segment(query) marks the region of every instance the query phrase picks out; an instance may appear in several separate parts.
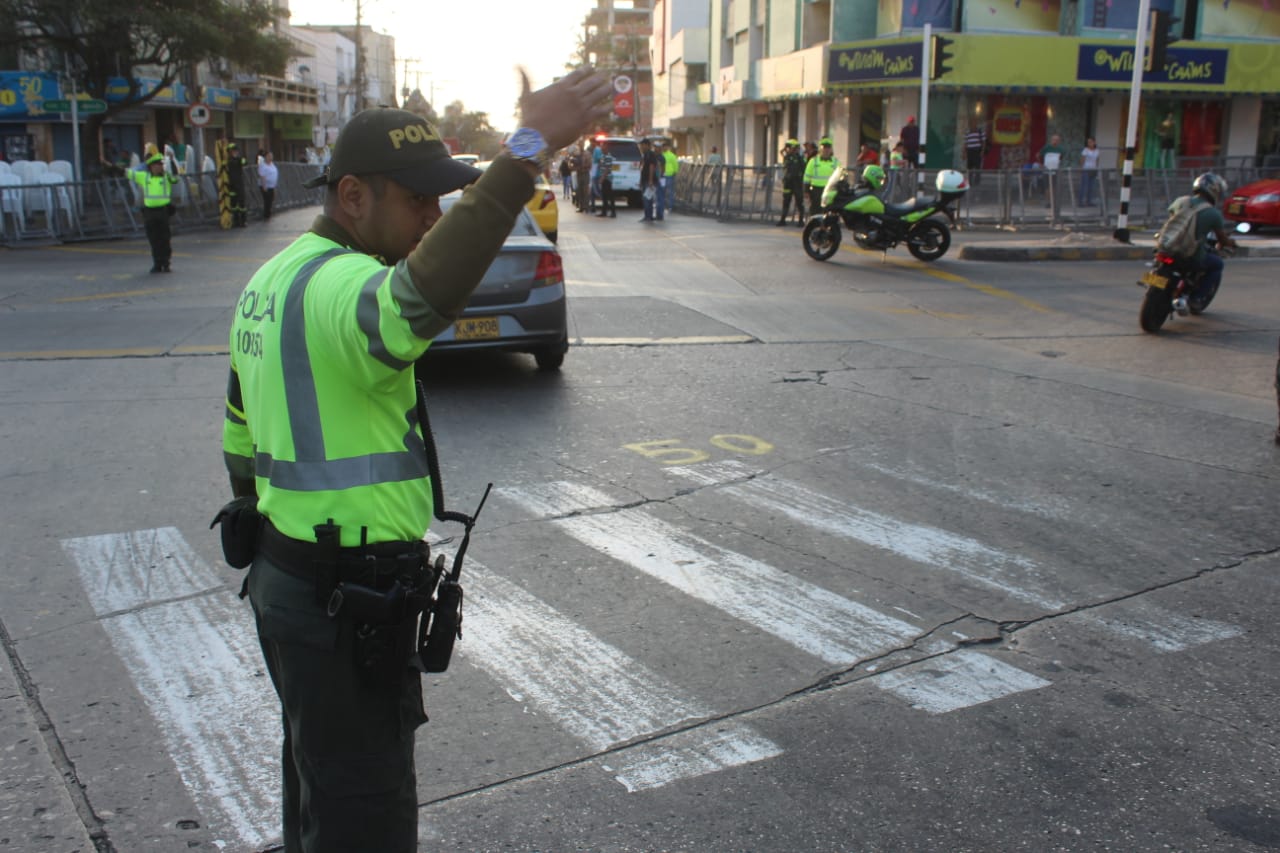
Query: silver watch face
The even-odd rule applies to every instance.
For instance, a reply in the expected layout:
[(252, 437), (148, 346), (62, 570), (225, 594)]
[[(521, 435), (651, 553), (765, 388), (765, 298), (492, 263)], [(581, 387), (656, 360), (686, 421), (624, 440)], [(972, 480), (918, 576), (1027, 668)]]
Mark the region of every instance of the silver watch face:
[(514, 156), (521, 159), (536, 159), (546, 150), (546, 144), (540, 133), (530, 128), (520, 128), (510, 136), (507, 142), (507, 147)]

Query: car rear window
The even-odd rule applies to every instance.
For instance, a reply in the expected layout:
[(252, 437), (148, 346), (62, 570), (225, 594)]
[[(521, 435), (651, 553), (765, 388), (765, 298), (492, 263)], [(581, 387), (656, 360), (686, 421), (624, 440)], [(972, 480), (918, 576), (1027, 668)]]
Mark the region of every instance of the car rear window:
[(607, 149), (616, 161), (641, 161), (641, 152), (637, 142), (629, 140), (607, 140)]
[[(521, 209), (514, 222), (512, 230), (508, 236), (534, 236), (541, 233), (531, 216), (526, 209)], [(442, 212), (447, 212), (454, 203), (461, 198), (461, 192), (455, 192), (439, 197)]]

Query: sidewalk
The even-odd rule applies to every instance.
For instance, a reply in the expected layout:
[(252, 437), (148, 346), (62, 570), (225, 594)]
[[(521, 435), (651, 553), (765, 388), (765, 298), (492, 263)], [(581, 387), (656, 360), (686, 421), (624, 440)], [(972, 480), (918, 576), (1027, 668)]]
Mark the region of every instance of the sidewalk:
[[(1114, 229), (1069, 230), (1042, 227), (1017, 230), (981, 228), (953, 229), (953, 244), (959, 247), (958, 257), (963, 260), (996, 262), (1068, 261), (1087, 260), (1107, 261), (1124, 260), (1142, 261), (1151, 257), (1155, 232), (1151, 229), (1130, 228), (1130, 244), (1118, 242), (1113, 236)], [(1280, 235), (1236, 234), (1235, 238), (1239, 244), (1235, 259), (1280, 257)]]

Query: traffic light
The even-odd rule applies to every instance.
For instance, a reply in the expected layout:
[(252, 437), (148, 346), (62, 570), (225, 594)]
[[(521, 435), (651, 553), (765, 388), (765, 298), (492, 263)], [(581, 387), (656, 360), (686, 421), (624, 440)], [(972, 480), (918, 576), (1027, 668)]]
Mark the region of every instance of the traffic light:
[(953, 70), (948, 63), (954, 60), (954, 55), (947, 50), (954, 45), (954, 40), (942, 36), (932, 35), (930, 79), (934, 80)]
[(1163, 70), (1167, 60), (1167, 47), (1178, 40), (1179, 36), (1173, 32), (1174, 25), (1180, 22), (1179, 18), (1171, 16), (1170, 12), (1157, 9), (1150, 12), (1149, 46), (1144, 71)]

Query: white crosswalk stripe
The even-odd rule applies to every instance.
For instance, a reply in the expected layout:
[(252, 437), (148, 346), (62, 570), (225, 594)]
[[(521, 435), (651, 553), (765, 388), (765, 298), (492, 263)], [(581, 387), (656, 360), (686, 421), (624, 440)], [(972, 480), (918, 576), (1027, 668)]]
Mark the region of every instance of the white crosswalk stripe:
[(274, 756), (279, 755), (280, 723), (278, 704), (265, 672), (249, 608), (229, 592), (200, 595), (223, 587), (215, 572), (194, 553), (179, 531), (173, 527), (63, 540), (62, 547), (75, 563), (84, 587), (117, 656), (124, 663), (166, 740), (167, 749), (195, 803), (213, 805), (219, 817), (209, 824), (234, 837), (226, 840), (233, 849), (248, 849), (279, 834), (279, 771)]
[[(96, 614), (159, 727), (192, 799), (218, 812), (210, 821), (229, 847), (250, 848), (279, 836), (278, 706), (258, 650), (251, 612), (173, 527), (63, 540)], [(682, 593), (680, 607), (712, 607), (826, 664), (841, 668), (904, 648), (928, 657), (874, 674), (866, 680), (928, 714), (943, 714), (1051, 684), (985, 651), (959, 648), (901, 606), (888, 605), (908, 619), (892, 616), (666, 522), (644, 506), (627, 506), (602, 490), (570, 481), (498, 489), (498, 496), (592, 550)], [(486, 673), (518, 703), (552, 720), (630, 792), (776, 757), (783, 748), (720, 708), (579, 625), (524, 588), (472, 560), (467, 566), (467, 633), (458, 650), (464, 661)], [(1049, 567), (967, 536), (851, 505), (799, 484), (734, 462), (673, 468), (676, 476), (748, 506), (793, 520), (823, 534), (865, 544), (1050, 611), (1062, 609), (1070, 596)], [(1166, 652), (1236, 636), (1239, 628), (1133, 601), (1071, 615)], [(1050, 518), (1057, 508), (1041, 503), (1026, 511)]]
[[(1008, 554), (967, 537), (925, 525), (910, 523), (844, 503), (793, 482), (756, 472), (736, 460), (672, 469), (676, 475), (704, 486), (719, 486), (720, 491), (757, 508), (782, 515), (820, 531), (871, 545), (934, 568), (955, 574), (1051, 612), (1065, 608), (1064, 591), (1052, 590), (1057, 574), (1025, 557)], [(1212, 620), (1184, 616), (1145, 602), (1131, 602), (1112, 607), (1106, 617), (1088, 611), (1076, 614), (1072, 618), (1089, 621), (1110, 631), (1148, 643), (1159, 651), (1176, 651), (1241, 635), (1240, 627)], [(1042, 505), (1034, 507), (1037, 515), (1046, 511)]]

